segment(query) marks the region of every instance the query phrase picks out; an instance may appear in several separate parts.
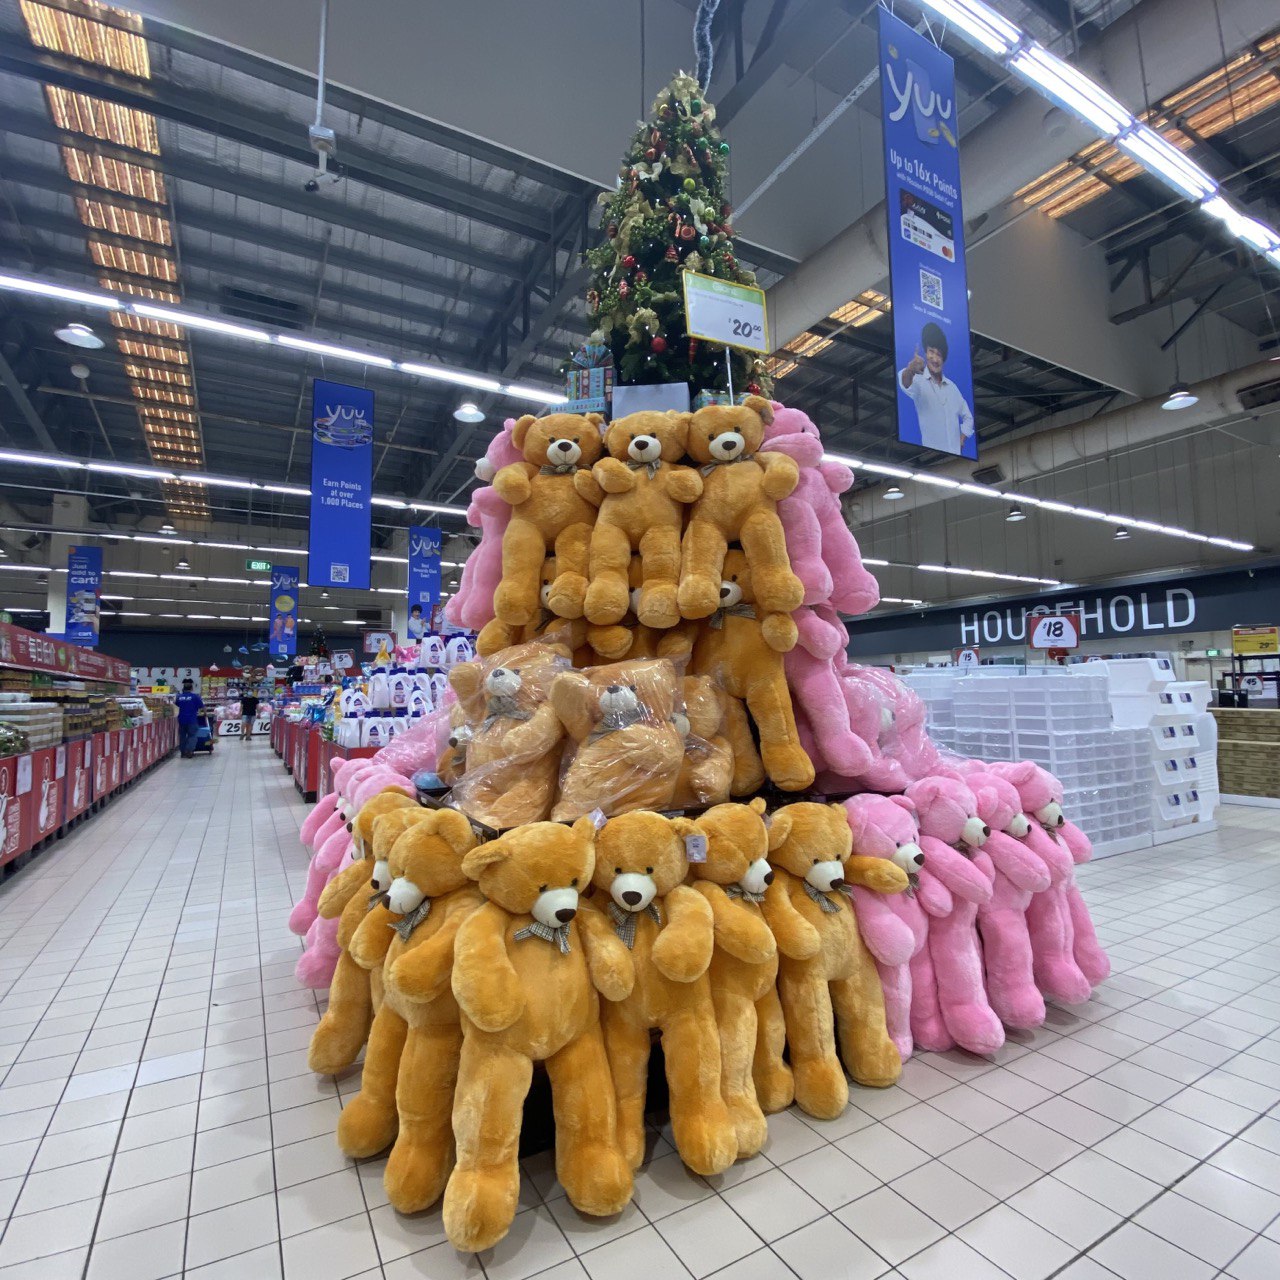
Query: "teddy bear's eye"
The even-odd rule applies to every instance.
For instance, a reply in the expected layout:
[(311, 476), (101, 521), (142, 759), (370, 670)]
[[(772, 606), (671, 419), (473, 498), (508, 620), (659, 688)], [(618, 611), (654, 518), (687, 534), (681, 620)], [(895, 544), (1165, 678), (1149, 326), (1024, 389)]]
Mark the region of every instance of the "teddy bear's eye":
[(548, 891), (548, 885), (544, 884), (540, 886), (538, 891), (540, 894)]
[(578, 437), (573, 437), (573, 441), (574, 443), (578, 443), (580, 442), (580, 438)]
[(579, 877), (574, 877), (570, 883), (570, 887), (577, 889), (579, 882)]
[(815, 858), (813, 861), (813, 865), (815, 866), (819, 864), (820, 859)]
[(654, 870), (652, 866), (647, 866), (644, 872), (648, 875), (652, 875), (653, 871)]
[(615, 867), (615, 875), (622, 875), (622, 867)]

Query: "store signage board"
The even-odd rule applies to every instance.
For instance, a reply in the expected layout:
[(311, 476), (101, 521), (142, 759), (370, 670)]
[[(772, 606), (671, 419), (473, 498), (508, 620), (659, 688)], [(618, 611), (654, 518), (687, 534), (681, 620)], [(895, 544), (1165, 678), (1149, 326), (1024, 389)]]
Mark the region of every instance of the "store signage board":
[(273, 565), (271, 570), (269, 651), (273, 657), (291, 657), (296, 654), (300, 575), (298, 567)]
[(1039, 617), (1032, 626), (1028, 643), (1033, 650), (1073, 650), (1079, 647), (1081, 628), (1081, 622), (1078, 614), (1065, 613)]
[(977, 647), (956, 648), (953, 652), (953, 658), (956, 666), (963, 672), (969, 672), (977, 669), (980, 665), (980, 653)]
[(310, 586), (368, 590), (371, 570), (372, 470), (374, 419), (374, 393), (366, 388), (317, 379), (313, 380), (311, 493), (308, 572)]
[(332, 664), (335, 671), (344, 675), (355, 670), (356, 666), (355, 652), (346, 650), (334, 650), (332, 654)]
[(441, 591), (441, 567), (442, 535), (438, 528), (412, 526), (409, 531), (408, 556), (408, 619), (406, 628), (409, 641), (421, 641), (431, 626), (432, 606), (439, 600)]
[(956, 101), (954, 63), (936, 44), (881, 7), (879, 14), (879, 48), (894, 353), (894, 371), (899, 441), (976, 460), (977, 456)]
[(1264, 692), (1264, 682), (1261, 676), (1257, 675), (1247, 675), (1241, 678), (1240, 685), (1241, 690), (1246, 693), (1259, 695)]
[(765, 292), (757, 287), (744, 285), (685, 270), (682, 274), (687, 331), (690, 336), (732, 347), (764, 353), (770, 352)]
[(99, 640), (100, 619), (100, 599), (103, 565), (102, 547), (70, 546), (67, 553), (67, 573), (65, 593), (65, 638), (70, 643), (95, 648)]
[(1280, 627), (1272, 626), (1238, 626), (1232, 628), (1232, 653), (1236, 656), (1273, 656), (1280, 655)]
[(367, 631), (362, 634), (364, 653), (376, 655), (382, 647), (390, 654), (396, 648), (396, 633), (389, 631)]
[(102, 655), (44, 634), (31, 632), (11, 624), (0, 623), (0, 665), (28, 670), (70, 675), (89, 680), (104, 681), (128, 686), (130, 682), (130, 668), (127, 662)]

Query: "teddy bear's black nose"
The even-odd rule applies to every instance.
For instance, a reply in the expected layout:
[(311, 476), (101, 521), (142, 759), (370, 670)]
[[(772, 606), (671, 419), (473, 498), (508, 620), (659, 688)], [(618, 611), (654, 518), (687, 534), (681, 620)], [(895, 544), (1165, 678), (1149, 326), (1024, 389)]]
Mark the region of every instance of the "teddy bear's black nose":
[(571, 446), (571, 442), (567, 440), (560, 440), (555, 442), (554, 447), (563, 452), (568, 452)]
[(984, 837), (989, 837), (991, 833), (991, 829), (988, 825), (984, 824), (983, 829), (983, 833)]
[(620, 686), (616, 685), (607, 686), (607, 692), (611, 694), (615, 694), (620, 692)]
[(348, 833), (353, 833), (353, 823), (349, 821), (346, 824), (346, 829)]
[(834, 891), (842, 889), (846, 883), (842, 877), (837, 877), (830, 883), (830, 889)]
[(731, 589), (726, 586), (722, 586), (720, 590), (720, 598), (727, 598), (731, 593)]
[(764, 883), (767, 885), (771, 885), (774, 879), (774, 873), (771, 870), (764, 875)]
[(1060, 826), (1065, 825), (1065, 816), (1060, 814), (1055, 825)]
[(576, 914), (576, 909), (570, 908), (563, 908), (556, 911), (556, 919), (563, 924), (566, 924), (573, 920)]
[(631, 906), (637, 905), (641, 900), (642, 895), (637, 891), (629, 890), (623, 892), (621, 895), (625, 903)]

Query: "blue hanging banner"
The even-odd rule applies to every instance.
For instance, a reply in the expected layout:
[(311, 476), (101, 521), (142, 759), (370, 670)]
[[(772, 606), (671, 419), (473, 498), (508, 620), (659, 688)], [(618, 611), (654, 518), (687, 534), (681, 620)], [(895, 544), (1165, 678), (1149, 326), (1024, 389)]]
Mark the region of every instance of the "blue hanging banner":
[(370, 584), (374, 394), (370, 389), (315, 379), (313, 385), (311, 496), (308, 581), (311, 586), (369, 590)]
[(95, 647), (99, 641), (100, 618), (100, 598), (102, 575), (102, 549), (98, 547), (73, 547), (68, 547), (65, 617), (65, 638), (67, 642), (88, 647)]
[(272, 565), (271, 576), (269, 651), (272, 657), (292, 657), (296, 654), (299, 600), (299, 571), (297, 567)]
[(968, 303), (953, 61), (931, 41), (882, 8), (878, 11), (882, 109), (898, 431), (899, 441), (973, 459), (977, 457)]
[(420, 641), (432, 628), (432, 605), (439, 600), (441, 591), (441, 565), (442, 537), (440, 529), (414, 526), (409, 530), (408, 597), (408, 609), (407, 634), (410, 641)]

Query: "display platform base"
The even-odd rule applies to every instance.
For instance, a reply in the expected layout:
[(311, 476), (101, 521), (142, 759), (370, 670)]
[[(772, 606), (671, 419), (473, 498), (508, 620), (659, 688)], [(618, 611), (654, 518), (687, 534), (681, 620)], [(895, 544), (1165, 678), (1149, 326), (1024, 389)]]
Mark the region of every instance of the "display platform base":
[(1266, 808), (1280, 808), (1280, 797), (1221, 794), (1220, 799), (1221, 803), (1247, 807)]

